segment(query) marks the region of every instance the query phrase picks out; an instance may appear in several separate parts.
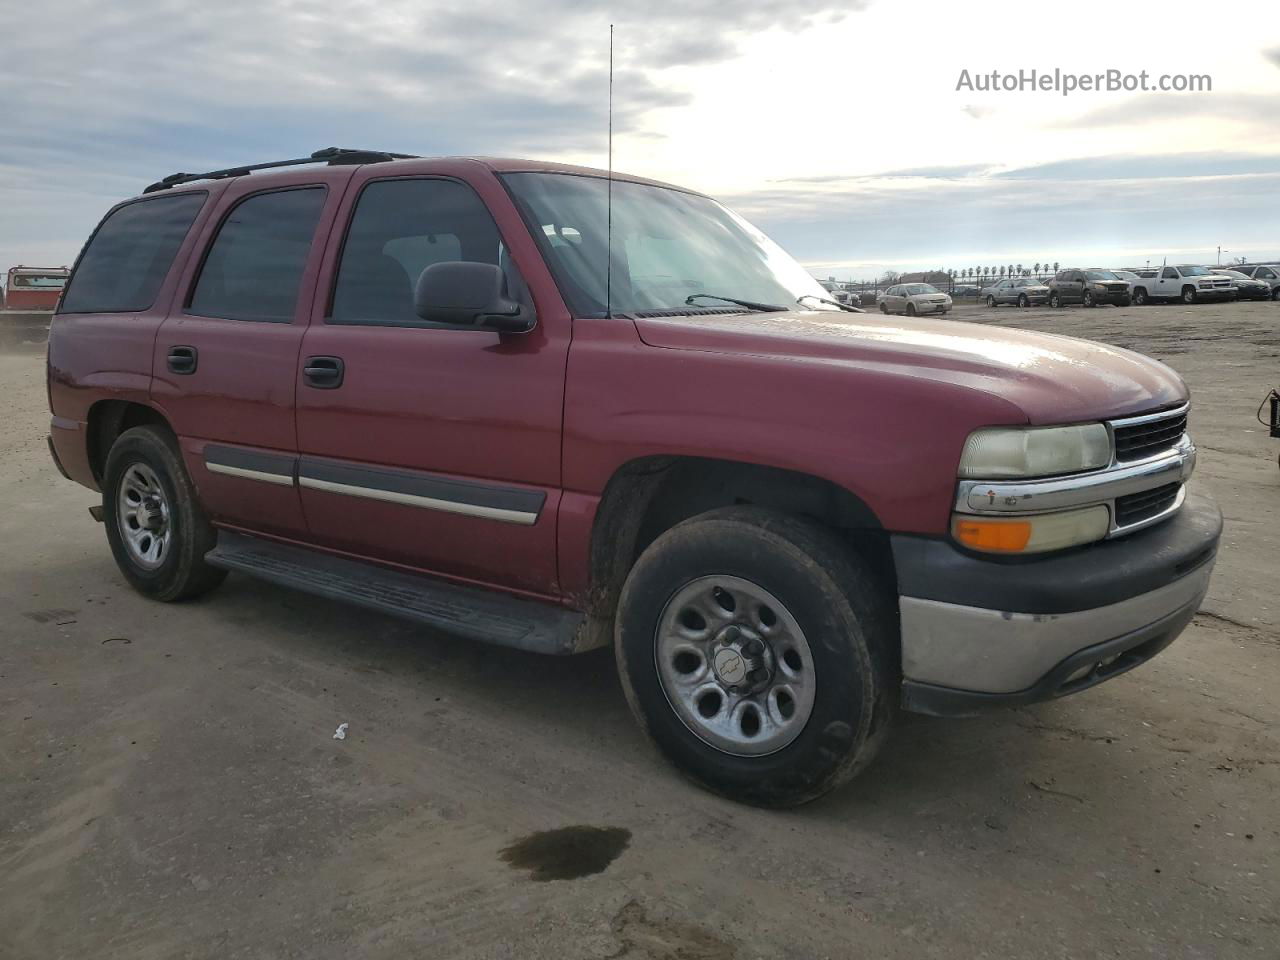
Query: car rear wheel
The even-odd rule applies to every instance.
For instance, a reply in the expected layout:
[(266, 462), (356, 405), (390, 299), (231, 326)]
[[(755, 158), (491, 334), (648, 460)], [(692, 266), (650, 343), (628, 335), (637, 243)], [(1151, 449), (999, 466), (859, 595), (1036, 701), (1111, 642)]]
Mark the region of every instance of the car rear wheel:
[(1182, 289), (1181, 296), (1182, 301), (1186, 304), (1194, 304), (1197, 300), (1197, 293), (1194, 287), (1186, 286)]
[(997, 302), (993, 295), (988, 295), (986, 298), (986, 304), (988, 308), (993, 308), (997, 307)]
[(1273, 300), (1280, 301), (1280, 287), (1276, 287), (1271, 294), (1271, 299)]
[(104, 518), (108, 540), (119, 569), (133, 588), (154, 600), (169, 601), (187, 599), (211, 590), (225, 579), (225, 571), (206, 565), (203, 557), (216, 544), (216, 534), (197, 499), (171, 433), (161, 427), (145, 426), (125, 430), (112, 446), (107, 458), (103, 488)]
[(1144, 288), (1135, 288), (1132, 299), (1134, 304), (1141, 306), (1149, 304), (1149, 298), (1147, 292)]
[(910, 317), (915, 317), (917, 314), (917, 309), (914, 303), (908, 303), (906, 307), (906, 315)]
[(1056, 292), (1050, 294), (1049, 303), (1052, 308), (1061, 308), (1063, 305), (1060, 295)]
[(793, 806), (815, 799), (855, 775), (872, 760), (893, 721), (896, 636), (892, 603), (867, 566), (828, 530), (807, 520), (753, 506), (717, 509), (678, 524), (648, 546), (629, 575), (619, 601), (615, 646), (621, 681), (633, 714), (656, 746), (684, 775), (710, 790), (739, 801), (773, 807)]

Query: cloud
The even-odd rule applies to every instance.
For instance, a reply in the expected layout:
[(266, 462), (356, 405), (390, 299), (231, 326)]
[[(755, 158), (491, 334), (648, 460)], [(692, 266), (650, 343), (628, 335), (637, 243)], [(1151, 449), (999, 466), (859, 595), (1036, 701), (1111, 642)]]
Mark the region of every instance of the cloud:
[(6, 105), (0, 165), (0, 263), (33, 258), (56, 228), (34, 222), (46, 216), (59, 224), (64, 238), (48, 256), (70, 257), (106, 205), (169, 173), (294, 156), (330, 145), (377, 148), (424, 154), (498, 154), (566, 157), (604, 153), (607, 124), (608, 26), (616, 24), (614, 130), (643, 133), (647, 116), (688, 103), (688, 96), (667, 81), (668, 68), (713, 64), (734, 56), (745, 37), (770, 29), (793, 31), (858, 9), (865, 4), (806, 0), (738, 0), (729, 8), (719, 0), (619, 0), (607, 5), (568, 0), (349, 0), (336, 6), (328, 0), (226, 0), (201, 6), (178, 0), (50, 0), (39, 5), (39, 16), (10, 17), (0, 64), (0, 101)]
[[(1280, 108), (1280, 94), (1230, 93), (1205, 93), (1189, 94), (1149, 93), (1116, 102), (1061, 121), (1058, 126), (1071, 129), (1125, 126), (1130, 127), (1170, 121), (1190, 122), (1200, 118), (1227, 120), (1272, 131)], [(1194, 135), (1194, 127), (1188, 127), (1189, 134)]]
[(997, 179), (1024, 180), (1089, 180), (1156, 179), (1199, 177), (1280, 174), (1280, 153), (1188, 153), (1187, 154), (1121, 155), (1068, 159), (996, 172), (991, 175)]
[(971, 177), (990, 170), (991, 164), (959, 164), (898, 169), (869, 174), (851, 175), (831, 175), (789, 178), (782, 178), (771, 182), (778, 183), (806, 183), (810, 184), (827, 183), (841, 183), (887, 179), (955, 179)]
[(1280, 191), (1280, 168), (1271, 173), (1232, 177), (1174, 177), (1123, 179), (1023, 178), (980, 177), (923, 181), (907, 190), (892, 183), (861, 182), (844, 185), (781, 185), (722, 198), (780, 242), (795, 257), (808, 263), (892, 263), (913, 268), (967, 266), (988, 256), (998, 262), (1066, 261), (1086, 251), (1145, 251), (1150, 258), (1173, 252), (1170, 245), (1209, 251), (1218, 243), (1230, 243), (1232, 250), (1270, 257), (1279, 252), (1269, 220), (1261, 214)]
[(1262, 52), (1264, 57), (1278, 67), (1280, 67), (1280, 47), (1276, 47)]

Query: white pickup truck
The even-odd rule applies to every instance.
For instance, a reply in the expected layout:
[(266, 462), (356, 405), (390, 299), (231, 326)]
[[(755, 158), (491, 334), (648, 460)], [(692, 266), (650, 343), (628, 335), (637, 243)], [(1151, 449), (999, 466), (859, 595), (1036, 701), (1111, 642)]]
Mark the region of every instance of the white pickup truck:
[(1151, 302), (1179, 299), (1188, 304), (1203, 301), (1232, 299), (1236, 292), (1230, 278), (1215, 274), (1207, 267), (1195, 265), (1177, 265), (1137, 271), (1138, 278), (1130, 281), (1133, 303), (1139, 305)]

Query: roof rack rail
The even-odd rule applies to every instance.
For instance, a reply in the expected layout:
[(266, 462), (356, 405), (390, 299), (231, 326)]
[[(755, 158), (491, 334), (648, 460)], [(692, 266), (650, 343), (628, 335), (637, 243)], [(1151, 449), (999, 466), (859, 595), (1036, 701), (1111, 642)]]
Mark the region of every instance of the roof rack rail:
[(253, 171), (325, 162), (329, 165), (343, 165), (377, 163), (400, 159), (414, 159), (417, 155), (360, 149), (329, 147), (312, 153), (309, 157), (247, 165), (195, 174), (175, 173), (147, 186), (143, 192), (148, 193), (170, 188), (177, 185), (202, 180), (231, 178), (246, 175)]

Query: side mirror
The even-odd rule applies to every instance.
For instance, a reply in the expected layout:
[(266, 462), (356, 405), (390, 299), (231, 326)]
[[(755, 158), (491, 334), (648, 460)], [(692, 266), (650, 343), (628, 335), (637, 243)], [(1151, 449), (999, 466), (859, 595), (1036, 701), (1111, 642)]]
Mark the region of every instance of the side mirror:
[(479, 262), (451, 261), (429, 265), (421, 274), (415, 288), (415, 312), (422, 320), (457, 325), (486, 327), (505, 333), (524, 333), (534, 328), (536, 318), (530, 308), (508, 297), (506, 276), (498, 265)]

